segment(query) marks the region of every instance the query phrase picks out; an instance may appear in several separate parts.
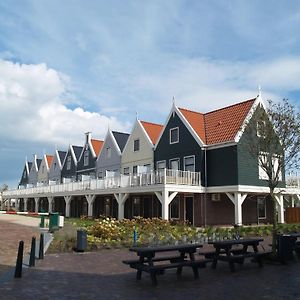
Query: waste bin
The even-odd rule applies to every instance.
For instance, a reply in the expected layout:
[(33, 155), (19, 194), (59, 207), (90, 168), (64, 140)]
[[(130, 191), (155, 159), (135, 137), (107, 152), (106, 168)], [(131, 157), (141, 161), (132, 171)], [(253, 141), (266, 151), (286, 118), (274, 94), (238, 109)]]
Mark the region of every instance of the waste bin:
[(49, 231), (52, 232), (59, 229), (59, 213), (55, 212), (56, 213), (49, 213)]
[(294, 242), (290, 235), (285, 234), (281, 234), (277, 236), (278, 248), (278, 252), (280, 260), (284, 263), (285, 263), (290, 260), (293, 260), (294, 256), (293, 255)]
[(77, 230), (77, 245), (76, 249), (78, 252), (82, 252), (86, 250), (87, 246), (87, 232), (84, 230)]

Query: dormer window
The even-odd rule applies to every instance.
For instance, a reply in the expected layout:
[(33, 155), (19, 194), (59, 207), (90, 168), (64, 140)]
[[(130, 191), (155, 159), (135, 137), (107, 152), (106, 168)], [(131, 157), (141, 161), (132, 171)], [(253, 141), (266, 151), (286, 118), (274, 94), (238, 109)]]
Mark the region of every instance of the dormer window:
[(141, 140), (138, 139), (134, 140), (134, 152), (137, 151), (141, 150), (140, 149), (140, 141)]
[(71, 170), (71, 156), (68, 156), (67, 159), (67, 170)]
[(177, 127), (173, 128), (171, 128), (170, 131), (170, 144), (174, 144), (179, 142), (179, 128)]
[(88, 166), (89, 164), (89, 150), (85, 150), (87, 151), (84, 151), (84, 166)]
[(112, 148), (108, 147), (106, 149), (106, 158), (110, 158), (111, 156), (111, 149)]

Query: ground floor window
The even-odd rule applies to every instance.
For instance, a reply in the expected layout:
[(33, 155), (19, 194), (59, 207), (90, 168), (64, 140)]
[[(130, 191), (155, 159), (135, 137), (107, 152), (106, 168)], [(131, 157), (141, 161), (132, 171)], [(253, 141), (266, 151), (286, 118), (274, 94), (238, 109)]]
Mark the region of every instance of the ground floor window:
[(266, 198), (264, 197), (259, 197), (257, 198), (257, 202), (258, 218), (261, 219), (265, 219), (266, 217)]
[(140, 213), (141, 205), (141, 201), (139, 197), (135, 197), (133, 200), (133, 216), (136, 217), (134, 216), (138, 216), (142, 215)]
[(170, 219), (179, 219), (179, 197), (177, 197), (179, 196), (175, 197), (172, 201), (169, 206), (170, 214)]

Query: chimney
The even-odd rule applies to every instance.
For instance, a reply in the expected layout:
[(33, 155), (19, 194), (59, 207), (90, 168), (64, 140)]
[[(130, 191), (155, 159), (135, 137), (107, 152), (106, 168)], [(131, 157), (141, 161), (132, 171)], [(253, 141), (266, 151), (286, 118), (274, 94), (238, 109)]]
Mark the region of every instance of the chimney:
[(91, 132), (87, 132), (85, 133), (86, 137), (86, 143), (90, 142), (91, 140)]

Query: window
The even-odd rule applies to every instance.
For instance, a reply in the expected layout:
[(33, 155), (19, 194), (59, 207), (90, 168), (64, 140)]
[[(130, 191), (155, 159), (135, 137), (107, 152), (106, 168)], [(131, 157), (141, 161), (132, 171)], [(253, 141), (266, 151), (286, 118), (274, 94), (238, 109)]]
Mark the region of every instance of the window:
[(89, 164), (89, 150), (85, 150), (84, 153), (84, 166), (88, 166)]
[(137, 166), (133, 166), (133, 174), (136, 175), (137, 173), (138, 166), (137, 168)]
[(184, 170), (187, 171), (195, 172), (195, 156), (186, 156), (188, 157), (184, 157)]
[(134, 151), (139, 151), (140, 149), (140, 141), (141, 140), (137, 139), (135, 140), (134, 141)]
[(261, 120), (257, 121), (257, 136), (260, 137), (265, 137), (266, 126), (266, 122), (264, 120)]
[(159, 161), (156, 163), (157, 171), (163, 171), (166, 167), (166, 161), (165, 160), (163, 161)]
[(174, 198), (170, 204), (169, 208), (170, 210), (170, 218), (173, 219), (179, 219), (179, 198), (178, 196)]
[(110, 213), (111, 211), (110, 207), (111, 209), (110, 200), (111, 199), (107, 198), (105, 200), (105, 216), (109, 216), (112, 214)]
[(141, 207), (140, 198), (137, 197), (133, 199), (133, 216), (140, 216), (140, 209)]
[(258, 219), (265, 219), (266, 217), (266, 198), (264, 197), (258, 197), (257, 200), (257, 207), (258, 215)]
[(124, 168), (124, 172), (123, 170), (124, 175), (129, 175), (129, 167)]
[(111, 156), (111, 149), (112, 148), (108, 147), (106, 149), (106, 158), (110, 158)]
[(24, 169), (23, 176), (24, 180), (26, 177), (26, 171)]
[(56, 165), (57, 165), (55, 161), (53, 166), (54, 170), (56, 170)]
[(71, 156), (68, 156), (67, 159), (67, 170), (70, 170), (71, 168)]
[(177, 159), (171, 159), (169, 162), (169, 166), (171, 170), (179, 170), (180, 168), (180, 162), (179, 158), (175, 158)]
[(103, 172), (101, 171), (99, 172), (98, 173), (98, 178), (101, 179), (103, 178)]
[(179, 128), (178, 127), (170, 129), (170, 144), (174, 144), (179, 142)]
[(148, 164), (144, 165), (146, 173), (150, 173), (151, 171), (151, 164)]

